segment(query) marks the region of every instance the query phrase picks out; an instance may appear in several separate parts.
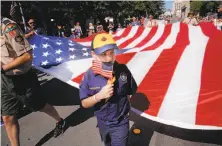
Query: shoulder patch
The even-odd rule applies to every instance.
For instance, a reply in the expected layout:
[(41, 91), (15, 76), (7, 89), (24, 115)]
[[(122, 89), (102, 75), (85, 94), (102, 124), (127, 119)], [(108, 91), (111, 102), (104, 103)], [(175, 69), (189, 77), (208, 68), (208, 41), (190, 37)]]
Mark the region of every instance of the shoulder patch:
[(16, 25), (12, 23), (9, 24), (5, 26), (5, 31), (3, 32), (8, 33), (11, 31), (16, 29)]
[(121, 72), (123, 73), (120, 73), (120, 79), (124, 82), (128, 81), (127, 80), (127, 74), (125, 72)]

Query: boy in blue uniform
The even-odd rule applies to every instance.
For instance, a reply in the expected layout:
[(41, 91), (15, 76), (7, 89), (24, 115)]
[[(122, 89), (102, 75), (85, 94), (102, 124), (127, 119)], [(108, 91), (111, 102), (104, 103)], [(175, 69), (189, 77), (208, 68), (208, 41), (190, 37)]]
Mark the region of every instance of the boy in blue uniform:
[[(111, 35), (104, 33), (95, 36), (94, 40), (92, 42), (92, 53), (93, 59), (98, 63), (93, 63), (92, 68), (89, 69), (85, 74), (81, 84), (80, 85), (80, 97), (82, 105), (85, 108), (94, 107), (94, 113), (97, 118), (98, 126), (100, 133), (101, 137), (105, 144), (105, 146), (127, 146), (127, 143), (129, 131), (129, 111), (130, 109), (129, 96), (135, 93), (137, 86), (133, 78), (131, 73), (125, 64), (120, 64), (115, 61), (115, 50), (118, 49), (114, 40)], [(109, 80), (109, 71), (111, 71), (113, 77)], [(102, 63), (100, 66), (98, 62)], [(106, 71), (103, 70), (105, 67)], [(97, 68), (101, 67), (101, 69)]]

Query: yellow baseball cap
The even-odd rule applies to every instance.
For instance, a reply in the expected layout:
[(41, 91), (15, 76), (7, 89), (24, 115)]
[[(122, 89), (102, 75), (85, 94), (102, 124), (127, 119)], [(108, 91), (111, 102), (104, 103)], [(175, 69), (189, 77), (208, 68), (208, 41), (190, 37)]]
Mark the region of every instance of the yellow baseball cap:
[(92, 46), (91, 44), (92, 49), (95, 53), (96, 54), (98, 55), (110, 49), (118, 49), (118, 48), (115, 41), (114, 40), (110, 34), (106, 33), (99, 33), (101, 34), (97, 34), (92, 41)]

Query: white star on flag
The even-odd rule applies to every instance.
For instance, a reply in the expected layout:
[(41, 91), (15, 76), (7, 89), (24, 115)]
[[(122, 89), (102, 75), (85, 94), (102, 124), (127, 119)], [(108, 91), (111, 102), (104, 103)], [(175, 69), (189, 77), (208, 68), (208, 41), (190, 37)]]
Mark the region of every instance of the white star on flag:
[(33, 50), (38, 47), (34, 44), (30, 46), (34, 49)]
[(43, 39), (48, 40), (50, 38), (44, 37), (43, 38)]
[(41, 65), (47, 65), (49, 63), (47, 60), (43, 62), (42, 63)]
[(56, 42), (57, 45), (61, 45), (63, 43), (59, 42)]
[(62, 51), (59, 49), (60, 50), (56, 50), (55, 54), (60, 54)]
[(82, 54), (84, 55), (82, 56), (88, 56), (90, 54), (87, 52)]
[(69, 59), (74, 59), (76, 56), (75, 55), (71, 55), (70, 54)]
[(43, 52), (43, 55), (41, 56), (47, 57), (49, 54), (49, 52)]
[(69, 43), (69, 46), (74, 46), (76, 44)]
[(61, 62), (63, 60), (60, 56), (59, 58), (56, 58), (57, 63), (58, 62)]
[(47, 43), (42, 45), (44, 46), (41, 48), (48, 48), (46, 47), (51, 46)]
[(87, 51), (87, 48), (84, 48), (81, 50), (86, 51)]
[(68, 50), (73, 52), (73, 51), (77, 49), (74, 48), (68, 48), (70, 49)]

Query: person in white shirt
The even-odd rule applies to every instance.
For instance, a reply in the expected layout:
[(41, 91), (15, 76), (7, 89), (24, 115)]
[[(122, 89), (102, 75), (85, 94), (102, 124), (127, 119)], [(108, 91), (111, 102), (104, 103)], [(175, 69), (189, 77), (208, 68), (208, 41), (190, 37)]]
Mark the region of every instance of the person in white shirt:
[(189, 24), (190, 25), (194, 25), (195, 26), (199, 24), (197, 20), (193, 15), (192, 13), (189, 13), (187, 18), (184, 19), (183, 23)]
[(147, 24), (146, 23), (146, 27), (149, 27), (150, 28), (158, 25), (156, 20), (153, 19), (153, 15), (150, 15), (149, 18), (149, 20)]
[(222, 16), (217, 19), (214, 19), (214, 22), (213, 22), (215, 26), (218, 30), (222, 30)]
[(164, 21), (165, 26), (166, 25), (171, 23), (171, 19), (170, 16), (167, 16)]

